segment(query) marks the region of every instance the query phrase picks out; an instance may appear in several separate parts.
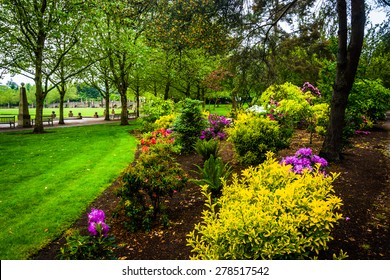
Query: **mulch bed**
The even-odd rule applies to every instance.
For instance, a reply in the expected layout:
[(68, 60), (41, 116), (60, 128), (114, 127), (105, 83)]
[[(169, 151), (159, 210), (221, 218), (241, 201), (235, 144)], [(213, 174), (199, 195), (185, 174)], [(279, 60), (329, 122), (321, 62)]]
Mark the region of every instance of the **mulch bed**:
[[(341, 174), (334, 184), (336, 194), (342, 199), (344, 204), (342, 211), (344, 219), (334, 228), (333, 233), (334, 240), (329, 243), (329, 250), (321, 255), (321, 259), (331, 259), (334, 252), (338, 254), (341, 250), (348, 253), (349, 259), (386, 259), (390, 259), (389, 219), (390, 215), (390, 161), (389, 156), (390, 150), (389, 131), (378, 129), (368, 135), (352, 137), (350, 145), (345, 151), (343, 161), (329, 165), (330, 172), (337, 172)], [(204, 199), (198, 186), (189, 182), (187, 188), (167, 199), (166, 204), (169, 210), (170, 226), (166, 228), (158, 227), (147, 233), (143, 232), (130, 233), (122, 226), (121, 219), (112, 217), (119, 199), (115, 194), (115, 190), (118, 186), (118, 180), (89, 206), (87, 211), (71, 226), (86, 234), (87, 214), (92, 207), (104, 210), (108, 218), (107, 222), (111, 227), (110, 233), (114, 235), (118, 246), (116, 253), (117, 259), (156, 260), (190, 259), (192, 249), (186, 245), (186, 235), (193, 230), (195, 224), (200, 222), (202, 213), (204, 209)], [(303, 146), (310, 147), (316, 154), (320, 149), (323, 140), (318, 136), (314, 138), (313, 143), (309, 144), (309, 135), (303, 131), (297, 131), (289, 149), (281, 151), (277, 156), (281, 157), (294, 154), (296, 150)], [(48, 245), (31, 258), (45, 260), (56, 259), (60, 248), (64, 244), (65, 240), (62, 236)], [(201, 164), (201, 158), (197, 155), (180, 155), (176, 159), (191, 176), (196, 177), (194, 164)], [(223, 160), (231, 162), (234, 170), (239, 173), (240, 167), (234, 159), (233, 147), (228, 143), (224, 141), (221, 153)]]

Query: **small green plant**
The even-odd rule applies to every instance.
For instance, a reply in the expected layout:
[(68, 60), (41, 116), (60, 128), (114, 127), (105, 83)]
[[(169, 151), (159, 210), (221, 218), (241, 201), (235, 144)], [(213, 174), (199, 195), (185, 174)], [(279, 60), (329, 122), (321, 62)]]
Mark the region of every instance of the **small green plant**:
[(207, 189), (215, 196), (219, 196), (223, 185), (223, 182), (228, 180), (232, 172), (230, 167), (228, 163), (224, 164), (223, 160), (219, 157), (215, 157), (212, 155), (210, 155), (209, 159), (206, 160), (203, 167), (196, 165), (199, 171), (198, 174), (202, 176), (202, 179), (198, 180), (192, 180), (200, 185), (207, 185)]
[(92, 209), (88, 216), (88, 221), (89, 225), (88, 230), (91, 235), (84, 236), (77, 230), (67, 236), (65, 246), (60, 249), (60, 259), (69, 260), (94, 260), (98, 259), (100, 260), (115, 259), (113, 250), (116, 246), (114, 237), (108, 235), (109, 227), (105, 222), (105, 215), (103, 211), (98, 209)]
[(218, 155), (219, 151), (219, 146), (220, 144), (218, 140), (211, 139), (209, 140), (199, 140), (195, 143), (194, 148), (195, 152), (203, 157), (203, 161), (205, 161), (210, 158), (211, 155), (215, 157), (215, 159)]

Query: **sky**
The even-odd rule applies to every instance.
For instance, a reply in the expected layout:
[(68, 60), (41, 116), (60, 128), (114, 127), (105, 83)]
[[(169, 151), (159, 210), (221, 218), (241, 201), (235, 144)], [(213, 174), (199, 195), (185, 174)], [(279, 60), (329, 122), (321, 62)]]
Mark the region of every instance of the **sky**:
[[(13, 76), (13, 77), (7, 74), (8, 75), (3, 75), (3, 77), (0, 81), (0, 85), (3, 84), (3, 85), (7, 83), (7, 81), (11, 80), (15, 82), (15, 83), (19, 85), (22, 83), (27, 84), (27, 83), (34, 84), (34, 81), (22, 75), (17, 75)], [(369, 15), (369, 17), (371, 21), (374, 25), (382, 23), (386, 18), (386, 13), (382, 10), (373, 10)]]

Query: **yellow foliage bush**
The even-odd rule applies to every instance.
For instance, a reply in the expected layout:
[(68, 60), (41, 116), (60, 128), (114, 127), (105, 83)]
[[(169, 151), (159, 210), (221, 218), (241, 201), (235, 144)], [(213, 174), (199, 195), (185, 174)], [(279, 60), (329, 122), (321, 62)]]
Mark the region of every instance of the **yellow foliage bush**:
[(310, 173), (305, 171), (302, 176), (290, 171), (291, 165), (280, 165), (273, 157), (273, 153), (268, 153), (266, 161), (257, 167), (250, 167), (243, 171), (240, 177), (235, 174), (230, 184), (224, 183), (221, 196), (217, 203), (212, 203), (210, 195), (207, 191), (207, 186), (203, 187), (204, 193), (207, 197), (206, 204), (208, 209), (203, 212), (203, 221), (195, 226), (195, 230), (188, 234), (187, 242), (194, 254), (191, 259), (303, 259), (317, 257), (320, 251), (327, 249), (327, 244), (332, 238), (330, 234), (334, 224), (343, 216), (337, 212), (342, 204), (341, 199), (334, 195), (332, 184), (339, 174), (333, 174), (326, 176), (317, 171)]

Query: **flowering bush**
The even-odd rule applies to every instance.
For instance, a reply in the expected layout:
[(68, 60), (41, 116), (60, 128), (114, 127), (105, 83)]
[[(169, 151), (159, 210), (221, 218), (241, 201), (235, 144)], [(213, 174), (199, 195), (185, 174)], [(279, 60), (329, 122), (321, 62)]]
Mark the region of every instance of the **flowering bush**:
[(319, 173), (308, 173), (304, 176), (291, 172), (289, 166), (280, 165), (273, 157), (272, 153), (269, 153), (265, 162), (257, 167), (251, 167), (242, 171), (241, 176), (234, 174), (231, 183), (223, 182), (222, 195), (214, 204), (206, 185), (202, 187), (203, 193), (206, 197), (206, 209), (203, 213), (202, 221), (188, 234), (187, 243), (192, 249), (193, 254), (192, 259), (216, 260), (221, 259), (248, 259), (252, 260), (261, 259), (308, 259), (318, 257), (320, 251), (328, 248), (328, 242), (333, 239), (330, 231), (343, 216), (338, 212), (342, 204), (341, 199), (334, 195), (332, 183), (338, 175), (330, 176), (319, 176)]
[(60, 249), (60, 258), (70, 260), (83, 260), (106, 259), (114, 259), (113, 248), (115, 247), (114, 238), (108, 235), (110, 227), (105, 222), (105, 214), (103, 210), (96, 209), (92, 209), (88, 216), (88, 230), (91, 235), (85, 236), (81, 235), (79, 231), (75, 231), (66, 237), (66, 245)]
[(204, 140), (217, 139), (223, 140), (226, 136), (224, 129), (230, 125), (231, 121), (227, 119), (223, 116), (221, 116), (214, 114), (210, 114), (208, 117), (208, 121), (209, 127), (202, 131), (201, 134), (200, 139)]
[(309, 172), (315, 171), (315, 166), (319, 164), (319, 171), (325, 173), (325, 168), (327, 167), (328, 163), (325, 159), (320, 157), (317, 155), (313, 155), (312, 150), (309, 148), (301, 148), (296, 152), (294, 156), (290, 156), (283, 159), (282, 158), (281, 164), (290, 165), (292, 165), (291, 171), (292, 171), (298, 174), (302, 174), (305, 170), (311, 171)]
[(172, 131), (168, 129), (162, 128), (159, 129), (155, 131), (143, 134), (143, 138), (140, 140), (141, 148), (142, 152), (147, 152), (152, 149), (152, 150), (161, 149), (166, 149), (173, 152), (177, 152), (174, 146), (175, 140), (172, 134)]
[(313, 85), (308, 82), (305, 82), (301, 88), (300, 88), (302, 92), (305, 92), (303, 93), (310, 91), (312, 95), (314, 95), (316, 97), (321, 97), (321, 93), (318, 88), (314, 87)]

